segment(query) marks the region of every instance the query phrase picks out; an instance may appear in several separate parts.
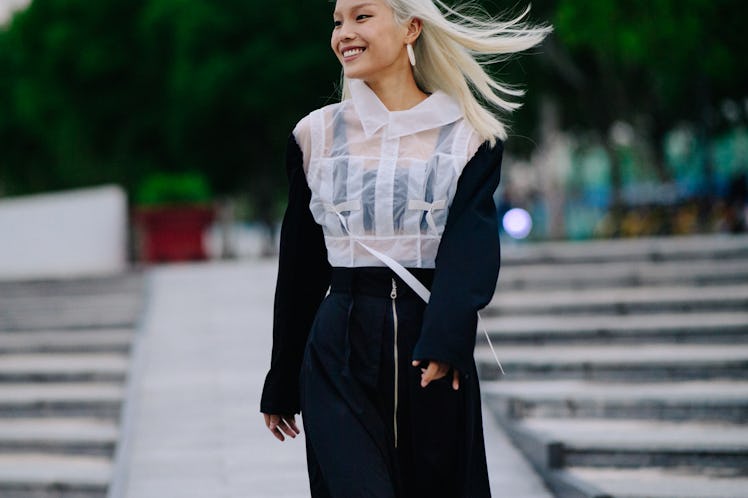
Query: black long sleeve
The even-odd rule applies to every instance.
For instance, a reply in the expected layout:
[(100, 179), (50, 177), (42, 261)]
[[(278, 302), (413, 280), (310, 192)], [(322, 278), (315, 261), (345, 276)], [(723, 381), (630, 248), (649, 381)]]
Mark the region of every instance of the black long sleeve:
[(421, 336), (415, 348), (413, 359), (422, 360), (434, 360), (448, 363), (462, 372), (472, 371), (477, 324), (477, 312), (488, 304), (494, 295), (500, 264), (500, 253), (498, 229), (498, 218), (493, 196), (500, 179), (503, 143), (499, 141), (493, 149), (485, 142), (465, 167), (460, 177), (437, 254), (435, 271), (430, 300), (425, 310)]
[(299, 390), (299, 372), (306, 341), (315, 315), (329, 285), (331, 268), (328, 262), (322, 227), (315, 222), (309, 209), (311, 193), (304, 174), (302, 151), (291, 134), (286, 151), (286, 166), (289, 183), (289, 194), (288, 203), (281, 227), (278, 274), (275, 293), (272, 356), (270, 369), (265, 380), (260, 407), (261, 412), (272, 414), (292, 414), (300, 411)]

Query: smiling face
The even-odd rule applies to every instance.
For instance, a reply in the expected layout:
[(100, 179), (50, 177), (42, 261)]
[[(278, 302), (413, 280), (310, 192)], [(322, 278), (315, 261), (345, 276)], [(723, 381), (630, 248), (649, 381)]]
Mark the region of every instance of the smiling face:
[(412, 43), (418, 35), (411, 26), (397, 24), (391, 7), (383, 0), (337, 0), (333, 16), (334, 24), (331, 40), (331, 47), (341, 63), (346, 77), (368, 81), (379, 78), (396, 71), (411, 71), (405, 47), (408, 42)]

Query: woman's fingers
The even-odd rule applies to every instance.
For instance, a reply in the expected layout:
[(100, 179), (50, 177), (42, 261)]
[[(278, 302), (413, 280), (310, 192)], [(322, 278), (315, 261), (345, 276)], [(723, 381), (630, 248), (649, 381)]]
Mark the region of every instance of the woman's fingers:
[[(421, 386), (426, 387), (431, 382), (440, 379), (448, 374), (450, 370), (450, 365), (446, 363), (435, 361), (429, 361), (426, 367), (421, 369)], [(460, 383), (459, 371), (457, 369), (453, 369), (452, 380), (452, 388), (459, 391)], [(422, 362), (419, 360), (413, 360), (412, 365), (417, 368)]]
[(300, 432), (298, 428), (295, 423), (295, 417), (292, 415), (286, 415), (281, 417), (279, 424), (279, 428), (287, 435), (292, 438), (295, 438), (298, 433)]
[(295, 417), (295, 415), (285, 416), (284, 418), (289, 427), (294, 431), (294, 433), (298, 435), (301, 432), (296, 424)]
[(421, 386), (425, 387), (432, 381), (437, 380), (445, 376), (449, 369), (449, 365), (447, 364), (435, 361), (430, 361), (425, 371), (422, 370), (421, 382)]
[(286, 421), (287, 420), (281, 419), (278, 425), (278, 429), (284, 433), (288, 436), (292, 438), (296, 438), (296, 432), (295, 432), (291, 429)]
[(273, 435), (275, 437), (280, 441), (284, 441), (285, 438), (279, 429), (278, 426), (280, 422), (280, 416), (273, 414), (264, 414), (266, 425)]
[(263, 413), (266, 425), (271, 432), (279, 441), (285, 441), (284, 433), (294, 439), (300, 432), (295, 422), (295, 416), (293, 415), (284, 416), (273, 414), (264, 414)]

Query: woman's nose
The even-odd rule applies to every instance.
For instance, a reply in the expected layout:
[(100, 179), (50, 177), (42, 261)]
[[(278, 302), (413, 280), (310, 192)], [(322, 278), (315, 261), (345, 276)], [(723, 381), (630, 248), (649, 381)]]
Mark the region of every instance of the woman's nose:
[(343, 23), (340, 27), (338, 31), (338, 35), (341, 40), (350, 40), (355, 38), (355, 33), (350, 27), (349, 23)]

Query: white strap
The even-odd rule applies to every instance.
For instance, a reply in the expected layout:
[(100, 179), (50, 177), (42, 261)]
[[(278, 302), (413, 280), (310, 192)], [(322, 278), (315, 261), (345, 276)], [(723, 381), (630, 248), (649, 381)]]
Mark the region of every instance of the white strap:
[(323, 203), (326, 210), (339, 214), (345, 211), (352, 211), (361, 209), (361, 202), (358, 198), (354, 200), (350, 200), (339, 204)]
[[(336, 213), (340, 219), (342, 224), (349, 236), (366, 250), (380, 260), (404, 281), (424, 302), (428, 303), (430, 299), (430, 291), (410, 272), (393, 258), (370, 247), (351, 234), (348, 230), (345, 218), (342, 216), (341, 211), (356, 209), (360, 209), (360, 201), (348, 201), (348, 202), (336, 205), (328, 204), (324, 205), (327, 209)], [(491, 351), (502, 375), (506, 374), (505, 373), (496, 353), (486, 329), (478, 312), (478, 321), (487, 341)], [(350, 204), (359, 206), (356, 208), (343, 209), (341, 206), (345, 207)]]
[(415, 210), (421, 210), (426, 212), (426, 219), (429, 226), (435, 234), (438, 232), (433, 214), (433, 209), (444, 209), (446, 205), (446, 201), (444, 199), (432, 202), (428, 202), (421, 200), (411, 199), (408, 203), (408, 209)]

